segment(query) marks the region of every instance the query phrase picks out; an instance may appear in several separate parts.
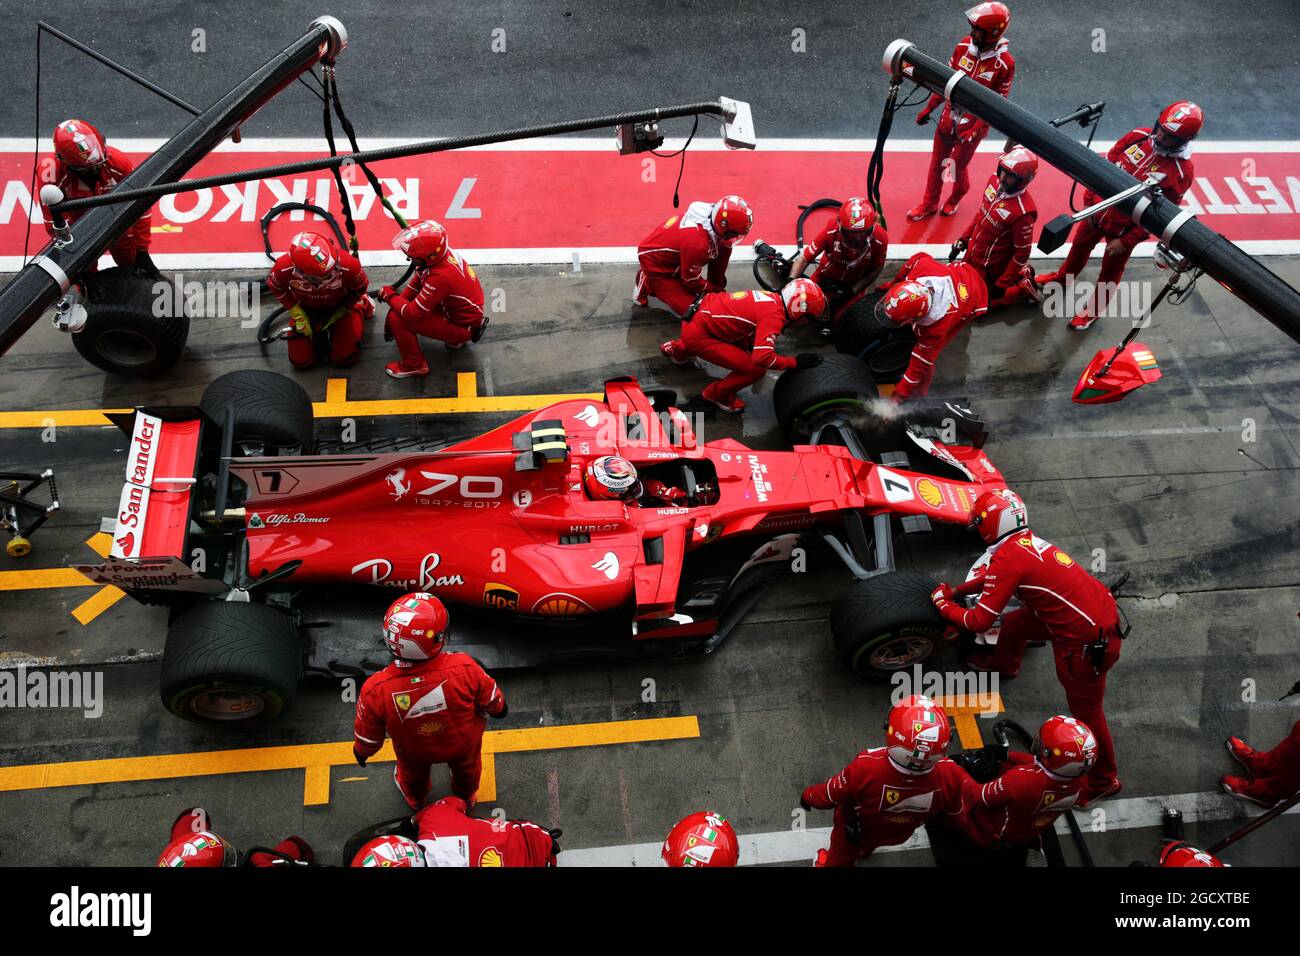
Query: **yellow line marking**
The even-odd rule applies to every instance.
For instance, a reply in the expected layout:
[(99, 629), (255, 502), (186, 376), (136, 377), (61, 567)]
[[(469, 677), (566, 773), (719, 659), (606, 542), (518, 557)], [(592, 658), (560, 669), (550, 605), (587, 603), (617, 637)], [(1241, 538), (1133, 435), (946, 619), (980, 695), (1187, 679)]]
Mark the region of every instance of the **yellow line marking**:
[(939, 697), (935, 702), (952, 718), (963, 750), (983, 747), (983, 741), (977, 716), (991, 716), (1004, 712), (1004, 705), (1000, 694), (977, 692), (972, 696)]
[(105, 532), (98, 532), (90, 537), (85, 543), (89, 547), (103, 558), (107, 558), (111, 550), (112, 544), (112, 539), (111, 535)]
[[(133, 781), (159, 780), (249, 772), (300, 769), (304, 770), (304, 805), (320, 805), (329, 802), (331, 767), (354, 765), (351, 741), (341, 742), (213, 751), (0, 767), (0, 792), (19, 791)], [(483, 800), (496, 799), (495, 754), (518, 752), (699, 738), (700, 732), (696, 716), (655, 718), (486, 732), (483, 743), (483, 774), (479, 793)], [(395, 758), (389, 741), (370, 763), (392, 762)]]
[(72, 611), (72, 615), (84, 626), (88, 624), (102, 613), (107, 610), (125, 596), (125, 592), (114, 586), (106, 585)]
[[(532, 411), (554, 403), (572, 400), (600, 400), (602, 392), (479, 396), (477, 386), (477, 372), (459, 372), (457, 376), (457, 394), (449, 397), (373, 400), (347, 400), (347, 379), (337, 378), (327, 380), (325, 401), (312, 404), (316, 418), (367, 417), (520, 411)], [(31, 411), (0, 412), (0, 429), (101, 426), (110, 424), (106, 414), (132, 412), (128, 409), (62, 409)]]
[(72, 587), (93, 586), (94, 582), (72, 568), (47, 568), (0, 572), (0, 591), (42, 589)]

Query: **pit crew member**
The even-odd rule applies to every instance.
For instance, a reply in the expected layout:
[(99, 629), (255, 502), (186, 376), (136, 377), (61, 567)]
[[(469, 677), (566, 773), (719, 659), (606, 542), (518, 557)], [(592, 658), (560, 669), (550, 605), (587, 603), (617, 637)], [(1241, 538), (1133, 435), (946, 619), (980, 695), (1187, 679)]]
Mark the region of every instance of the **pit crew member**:
[(408, 837), (398, 834), (389, 834), (369, 841), (358, 850), (350, 863), (351, 868), (421, 868), (426, 866), (424, 851), (415, 841)]
[(1010, 304), (1027, 295), (1033, 297), (1037, 295), (1029, 262), (1037, 211), (1033, 198), (1026, 190), (1037, 172), (1038, 158), (1023, 146), (1016, 146), (1000, 156), (996, 172), (990, 178), (982, 195), (980, 208), (954, 245), (951, 258), (961, 255), (964, 261), (981, 270), (988, 292), (990, 309)]
[[(156, 867), (185, 868), (232, 867), (240, 864), (239, 854), (232, 844), (211, 831), (209, 814), (201, 807), (192, 807), (182, 811), (172, 825), (169, 842), (155, 863)], [(243, 862), (246, 866), (265, 867), (288, 865), (309, 865), (315, 862), (314, 852), (303, 838), (291, 835), (272, 848), (255, 847), (248, 853)]]
[[(1162, 194), (1177, 205), (1194, 180), (1194, 168), (1191, 159), (1191, 143), (1204, 127), (1204, 114), (1199, 106), (1189, 101), (1178, 101), (1161, 110), (1154, 128), (1141, 127), (1133, 130), (1117, 141), (1106, 154), (1109, 161), (1138, 180), (1155, 179)], [(1069, 328), (1081, 331), (1089, 328), (1104, 311), (1115, 286), (1121, 279), (1133, 249), (1149, 235), (1146, 231), (1134, 223), (1129, 215), (1113, 207), (1079, 222), (1072, 233), (1070, 251), (1063, 265), (1053, 272), (1039, 275), (1036, 280), (1040, 286), (1060, 282), (1081, 272), (1098, 242), (1106, 242), (1096, 289), (1071, 320)], [(1101, 197), (1089, 190), (1085, 196), (1085, 206), (1099, 202)]]
[(1226, 742), (1227, 750), (1245, 771), (1245, 776), (1228, 775), (1221, 778), (1221, 786), (1227, 792), (1266, 807), (1270, 807), (1300, 791), (1300, 720), (1284, 739), (1269, 751), (1256, 751), (1239, 738), (1231, 736)]
[(791, 357), (780, 355), (776, 349), (776, 339), (789, 323), (800, 324), (825, 314), (827, 306), (826, 296), (818, 285), (808, 278), (799, 278), (788, 283), (779, 294), (756, 290), (732, 293), (714, 292), (704, 296), (686, 315), (681, 326), (681, 337), (663, 344), (660, 351), (679, 365), (694, 357), (699, 357), (730, 370), (730, 374), (704, 388), (700, 397), (727, 412), (741, 412), (746, 405), (736, 392), (760, 380), (767, 371), (812, 367), (820, 363), (820, 356), (807, 354)]
[(877, 221), (876, 211), (866, 198), (853, 196), (841, 205), (835, 218), (803, 246), (791, 265), (790, 279), (800, 278), (811, 263), (816, 262), (816, 266), (810, 278), (824, 290), (833, 309), (863, 292), (879, 275), (886, 257), (889, 239), (885, 230)]
[(295, 369), (306, 370), (316, 365), (319, 342), (332, 365), (348, 368), (358, 360), (364, 321), (374, 315), (374, 302), (367, 294), (368, 278), (358, 259), (349, 252), (339, 249), (327, 236), (304, 230), (293, 237), (286, 253), (277, 258), (267, 278), (268, 289), (289, 314), (291, 321), (287, 341), (290, 360)]
[(1063, 551), (1034, 534), (1028, 526), (1026, 507), (1018, 495), (1006, 489), (982, 492), (973, 503), (971, 522), (989, 548), (975, 566), (986, 566), (977, 600), (970, 609), (953, 601), (952, 589), (944, 582), (932, 593), (932, 601), (948, 624), (976, 633), (988, 631), (1014, 595), (1023, 606), (1004, 616), (994, 652), (972, 654), (967, 665), (982, 671), (996, 670), (1007, 680), (1018, 674), (1026, 645), (1032, 641), (1051, 641), (1058, 675), (1072, 716), (1090, 727), (1097, 744), (1097, 757), (1079, 801), (1080, 806), (1120, 792), (1113, 742), (1102, 707), (1108, 674), (1120, 655), (1121, 636), (1118, 608), (1112, 592)]
[[(79, 119), (68, 119), (58, 124), (53, 133), (54, 163), (41, 178), (58, 186), (66, 200), (107, 194), (134, 169), (134, 164), (122, 151), (108, 145), (102, 133), (90, 123)], [(159, 275), (148, 253), (151, 240), (151, 214), (147, 212), (107, 249), (117, 266), (138, 268), (154, 276)], [(49, 207), (42, 205), (46, 231), (53, 238), (54, 230)], [(63, 215), (68, 224), (76, 221), (85, 210), (76, 210)], [(92, 263), (88, 271), (96, 271), (97, 265)]]
[(1007, 754), (1006, 769), (995, 779), (982, 785), (972, 803), (966, 822), (966, 833), (977, 846), (988, 848), (1038, 848), (1043, 832), (1054, 823), (1058, 815), (1074, 805), (1085, 786), (1088, 772), (1096, 760), (1097, 746), (1094, 735), (1085, 724), (1072, 717), (1057, 715), (1043, 723), (1034, 742), (1032, 754), (1013, 752)]
[(877, 306), (882, 318), (900, 325), (911, 325), (917, 337), (909, 363), (891, 397), (895, 403), (928, 394), (939, 354), (967, 323), (987, 311), (987, 290), (980, 271), (967, 262), (940, 263), (927, 253), (917, 253), (906, 262)]
[(392, 604), (384, 618), (384, 638), (395, 661), (365, 681), (356, 706), (354, 755), (361, 766), (380, 749), (386, 737), (391, 737), (397, 762), (393, 776), (398, 789), (412, 810), (419, 810), (431, 787), (430, 775), (432, 764), (446, 764), (450, 767), (452, 792), (472, 807), (481, 776), (481, 745), (487, 717), (503, 718), (508, 706), (496, 683), (470, 655), (443, 650), (451, 627), (447, 610), (436, 596), (422, 592), (408, 594)]
[(835, 809), (829, 850), (820, 851), (815, 865), (829, 867), (852, 867), (858, 859), (869, 856), (878, 847), (904, 843), (924, 822), (942, 813), (959, 822), (966, 811), (966, 797), (973, 792), (974, 782), (960, 766), (944, 755), (952, 736), (947, 715), (927, 697), (912, 694), (891, 709), (886, 724), (885, 747), (864, 750), (839, 773), (804, 790), (799, 803), (806, 809)]
[(401, 360), (386, 365), (386, 373), (393, 378), (421, 377), (428, 374), (428, 365), (417, 338), (422, 336), (442, 341), (447, 349), (457, 350), (480, 340), (489, 321), (484, 312), (484, 293), (474, 268), (449, 247), (446, 230), (437, 222), (425, 219), (397, 233), (392, 245), (416, 264), (415, 272), (401, 293), (386, 284), (378, 297), (389, 306), (387, 328), (396, 341)]
[(681, 318), (700, 295), (726, 289), (726, 271), (734, 244), (749, 232), (753, 222), (752, 210), (742, 197), (729, 195), (712, 204), (702, 201), (692, 202), (684, 214), (671, 216), (641, 241), (638, 248), (639, 269), (633, 295), (635, 305), (646, 306), (650, 295), (658, 299)]
[[(968, 165), (989, 129), (986, 122), (954, 108), (941, 94), (934, 93), (915, 119), (918, 125), (925, 124), (934, 110), (942, 103), (943, 109), (937, 126), (923, 201), (907, 212), (908, 221), (919, 221), (934, 215), (938, 208), (946, 164), (952, 164), (953, 190), (941, 209), (944, 216), (954, 215), (969, 186)], [(958, 43), (950, 59), (949, 66), (1004, 97), (1008, 96), (1014, 79), (1015, 63), (1004, 35), (1010, 23), (1010, 12), (1005, 4), (998, 2), (983, 2), (967, 10), (965, 15), (970, 24), (970, 34)]]
[(458, 796), (450, 796), (431, 803), (416, 814), (414, 821), (418, 829), (418, 841), (428, 867), (554, 867), (560, 848), (557, 842), (562, 831), (548, 829), (532, 822), (509, 820), (501, 821), (476, 818), (469, 815), (467, 803)]
[(739, 842), (733, 827), (722, 815), (712, 811), (701, 811), (689, 815), (678, 822), (669, 833), (661, 849), (661, 855), (668, 868), (724, 868), (737, 866), (739, 859)]

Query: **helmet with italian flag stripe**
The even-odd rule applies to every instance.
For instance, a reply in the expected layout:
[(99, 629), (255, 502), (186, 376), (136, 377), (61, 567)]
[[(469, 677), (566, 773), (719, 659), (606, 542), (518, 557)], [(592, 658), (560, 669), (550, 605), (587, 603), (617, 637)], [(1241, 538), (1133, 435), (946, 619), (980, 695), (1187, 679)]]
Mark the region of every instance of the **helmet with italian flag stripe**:
[(434, 658), (443, 650), (449, 630), (449, 614), (442, 602), (434, 595), (424, 592), (416, 592), (405, 595), (390, 606), (384, 618), (384, 639), (394, 658), (401, 662), (420, 662)]
[(890, 710), (886, 726), (886, 745), (889, 758), (896, 766), (908, 771), (924, 773), (930, 771), (944, 756), (951, 738), (951, 731), (947, 714), (928, 697), (921, 695), (909, 695)]
[(721, 815), (713, 811), (701, 811), (685, 817), (675, 825), (662, 846), (661, 854), (668, 867), (735, 867), (738, 863), (739, 853), (738, 838), (730, 823)]

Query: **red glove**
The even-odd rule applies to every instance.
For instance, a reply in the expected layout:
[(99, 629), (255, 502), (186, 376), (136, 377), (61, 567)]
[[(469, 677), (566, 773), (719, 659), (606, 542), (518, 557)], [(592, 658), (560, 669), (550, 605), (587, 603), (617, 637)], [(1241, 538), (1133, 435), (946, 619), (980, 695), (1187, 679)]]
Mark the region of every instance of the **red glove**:
[(945, 605), (952, 605), (954, 594), (953, 589), (946, 583), (940, 583), (932, 593), (930, 599), (937, 609), (942, 613), (944, 609)]
[(924, 125), (928, 122), (933, 109), (927, 106), (918, 113), (915, 119), (916, 125)]
[(379, 292), (378, 295), (379, 300), (385, 303), (388, 303), (389, 299), (399, 294), (397, 292), (392, 286), (384, 285)]

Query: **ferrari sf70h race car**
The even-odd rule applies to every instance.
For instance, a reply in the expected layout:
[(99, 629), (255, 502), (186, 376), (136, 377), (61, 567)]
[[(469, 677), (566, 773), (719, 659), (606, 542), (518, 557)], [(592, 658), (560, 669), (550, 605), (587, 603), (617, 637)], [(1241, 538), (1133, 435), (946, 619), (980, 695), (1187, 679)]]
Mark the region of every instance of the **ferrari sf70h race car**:
[[(342, 454), (314, 441), (311, 403), (297, 383), (265, 370), (230, 372), (209, 385), (199, 407), (144, 407), (114, 420), (131, 437), (109, 559), (80, 569), (95, 581), (120, 586), (139, 601), (170, 608), (161, 679), (163, 704), (176, 715), (209, 723), (269, 720), (287, 705), (304, 675), (361, 676), (388, 663), (379, 625), (386, 604), (405, 591), (428, 590), (444, 600), (452, 611), (452, 648), (470, 652), (488, 667), (520, 667), (580, 656), (707, 652), (716, 647), (790, 561), (801, 535), (820, 535), (856, 578), (832, 614), (833, 638), (845, 663), (862, 674), (884, 673), (925, 660), (939, 641), (944, 627), (928, 602), (929, 578), (893, 568), (894, 531), (926, 530), (932, 521), (966, 525), (976, 494), (1006, 485), (983, 451), (983, 425), (968, 409), (940, 403), (891, 419), (860, 361), (833, 354), (818, 368), (784, 373), (774, 394), (779, 420), (794, 443), (789, 451), (754, 450), (731, 438), (699, 443), (670, 391), (644, 391), (632, 377), (609, 380), (602, 401), (573, 400), (552, 404), (471, 439), (426, 447), (410, 441), (348, 447)], [(589, 499), (582, 479), (589, 462), (608, 453), (628, 458), (644, 480), (677, 489), (671, 500), (610, 501)], [(906, 442), (925, 459), (926, 473), (908, 470), (907, 454), (883, 447)]]

